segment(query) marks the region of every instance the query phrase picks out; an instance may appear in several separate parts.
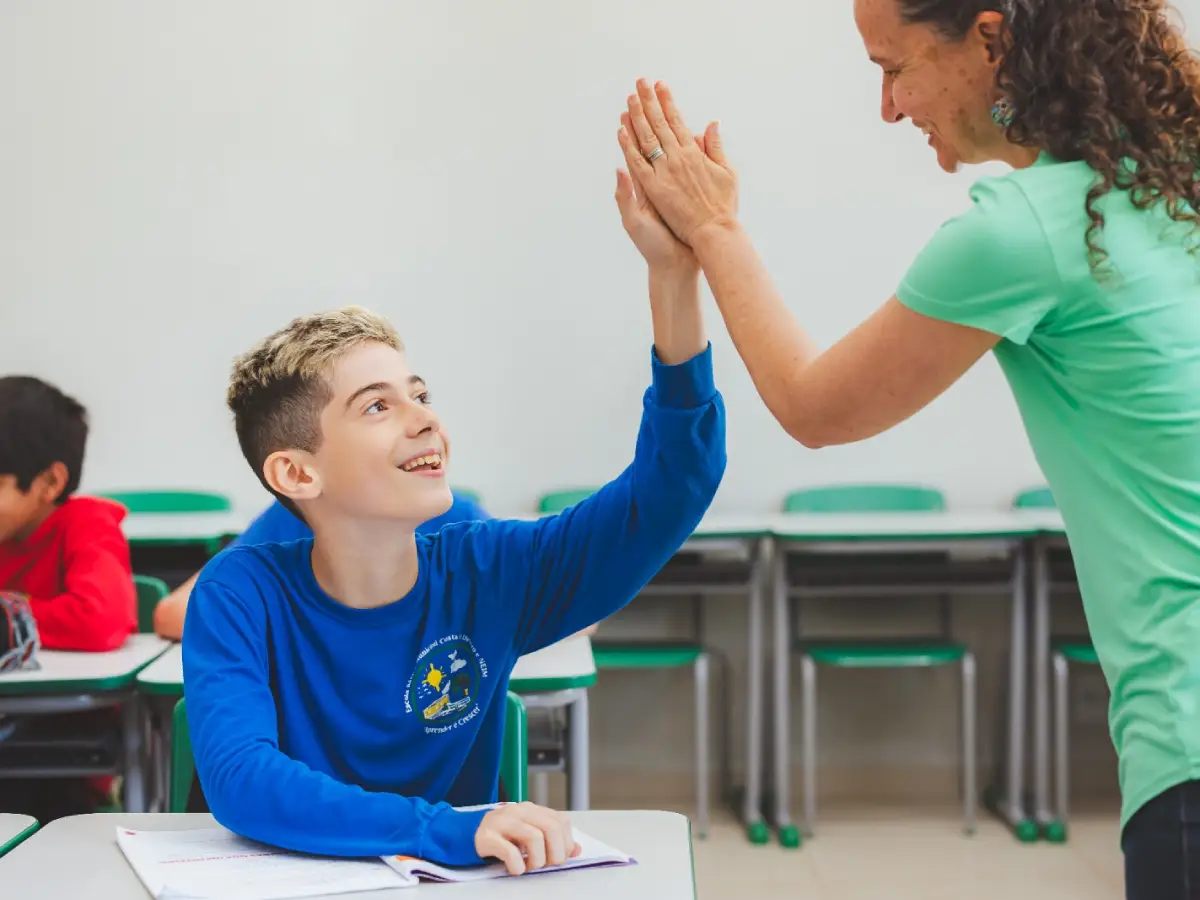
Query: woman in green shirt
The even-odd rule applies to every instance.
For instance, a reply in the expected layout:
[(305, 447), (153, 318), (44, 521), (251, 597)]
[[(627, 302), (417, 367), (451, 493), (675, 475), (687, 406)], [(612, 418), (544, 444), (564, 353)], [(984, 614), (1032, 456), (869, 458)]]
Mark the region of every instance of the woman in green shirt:
[(897, 424), (933, 401), (989, 350), (995, 354), (1014, 392), (1034, 451), (1061, 510), (1075, 558), (1090, 630), (1111, 690), (1110, 730), (1119, 755), (1127, 896), (1160, 900), (1200, 896), (1200, 260), (1196, 255), (1200, 146), (1200, 71), (1163, 2), (1135, 0), (855, 0), (855, 18), (868, 55), (882, 70), (882, 116), (890, 123), (909, 121), (925, 134), (943, 169), (993, 160), (1010, 164), (1010, 174), (980, 180), (971, 190), (972, 207), (937, 230), (880, 310), (829, 350), (818, 350), (772, 285), (736, 215), (736, 181), (714, 123), (694, 141), (664, 85), (638, 84), (618, 133), (629, 169), (617, 181), (623, 214), (637, 201), (659, 213), (662, 241), (680, 239), (701, 265), (731, 335), (762, 398), (789, 435), (812, 448), (866, 439)]

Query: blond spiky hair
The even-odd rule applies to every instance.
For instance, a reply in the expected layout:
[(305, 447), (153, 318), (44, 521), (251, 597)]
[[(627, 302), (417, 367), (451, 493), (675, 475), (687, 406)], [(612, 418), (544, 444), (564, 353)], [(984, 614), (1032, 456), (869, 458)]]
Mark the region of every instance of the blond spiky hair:
[[(404, 346), (394, 327), (384, 318), (356, 305), (338, 309), (299, 317), (265, 339), (235, 361), (227, 394), (227, 404), (234, 415), (235, 427), (243, 454), (267, 490), (271, 489), (264, 476), (264, 463), (271, 454), (284, 449), (318, 450), (321, 441), (320, 416), (333, 394), (327, 377), (338, 359), (363, 342), (379, 342), (402, 352)], [(278, 497), (293, 513), (300, 514), (286, 498)]]

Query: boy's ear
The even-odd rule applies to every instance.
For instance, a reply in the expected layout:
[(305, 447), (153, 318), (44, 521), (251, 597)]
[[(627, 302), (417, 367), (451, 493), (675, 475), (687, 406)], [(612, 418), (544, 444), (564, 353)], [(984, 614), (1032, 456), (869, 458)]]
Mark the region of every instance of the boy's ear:
[(321, 483), (320, 476), (309, 454), (299, 450), (283, 450), (271, 454), (264, 462), (264, 478), (271, 489), (280, 495), (294, 501), (315, 499), (321, 492)]
[(56, 503), (66, 488), (70, 477), (69, 470), (64, 463), (56, 461), (40, 473), (34, 481), (32, 489), (38, 491), (38, 499), (42, 502), (48, 504)]

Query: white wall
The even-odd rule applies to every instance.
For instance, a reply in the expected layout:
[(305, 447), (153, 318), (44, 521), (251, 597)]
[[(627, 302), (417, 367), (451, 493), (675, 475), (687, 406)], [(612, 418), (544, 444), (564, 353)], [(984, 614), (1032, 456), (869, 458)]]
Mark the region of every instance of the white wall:
[[(834, 342), (890, 294), (909, 260), (942, 219), (963, 208), (974, 172), (946, 177), (912, 128), (885, 128), (878, 116), (878, 77), (859, 45), (848, 3), (730, 5), (709, 0), (609, 0), (565, 5), (525, 0), (469, 6), (402, 2), (155, 2), (71, 0), (7, 2), (0, 8), (0, 297), (0, 371), (39, 373), (78, 395), (94, 413), (85, 488), (194, 485), (226, 489), (252, 509), (265, 497), (240, 457), (222, 400), (231, 357), (295, 314), (354, 301), (391, 315), (403, 333), (455, 440), (454, 481), (481, 489), (493, 510), (527, 508), (546, 487), (607, 479), (629, 460), (648, 371), (649, 326), (642, 263), (621, 230), (612, 199), (618, 113), (635, 76), (668, 77), (693, 125), (718, 117), (744, 182), (743, 216), (791, 307), (822, 343)], [(862, 445), (810, 453), (787, 439), (759, 401), (710, 301), (710, 323), (729, 414), (729, 471), (717, 505), (725, 509), (772, 509), (787, 487), (834, 479), (922, 479), (942, 485), (963, 505), (1003, 504), (1014, 489), (1040, 479), (1003, 380), (990, 359), (915, 421)]]

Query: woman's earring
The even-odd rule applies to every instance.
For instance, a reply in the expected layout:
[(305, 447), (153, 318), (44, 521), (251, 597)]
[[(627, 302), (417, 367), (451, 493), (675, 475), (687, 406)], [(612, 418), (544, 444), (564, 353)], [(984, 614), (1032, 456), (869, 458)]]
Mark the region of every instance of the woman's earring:
[(1006, 128), (1012, 124), (1015, 110), (1011, 101), (1006, 98), (1000, 98), (994, 104), (991, 111), (991, 118), (997, 125)]

